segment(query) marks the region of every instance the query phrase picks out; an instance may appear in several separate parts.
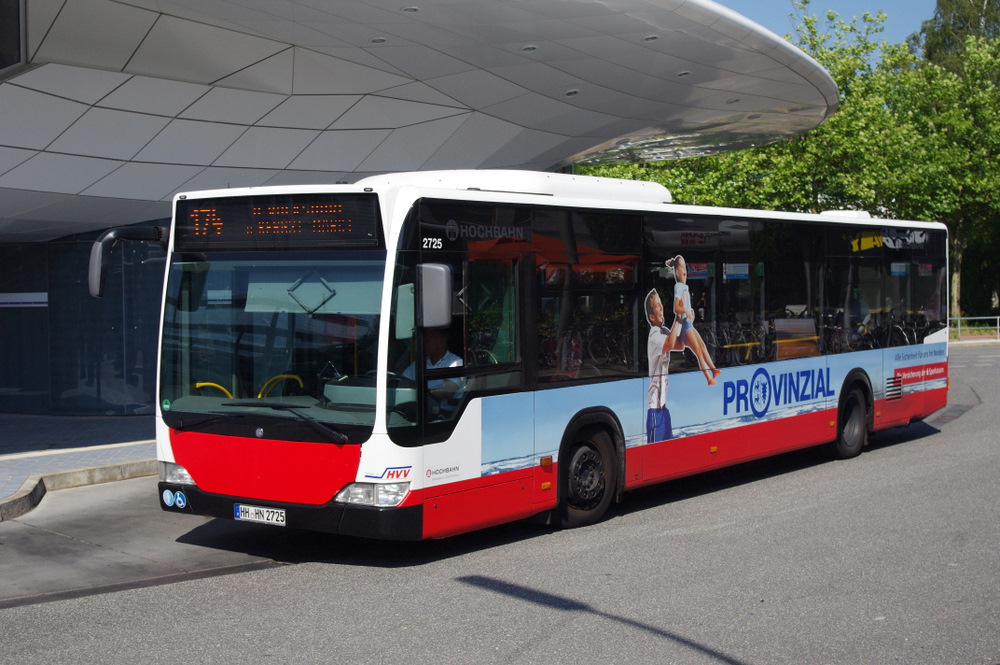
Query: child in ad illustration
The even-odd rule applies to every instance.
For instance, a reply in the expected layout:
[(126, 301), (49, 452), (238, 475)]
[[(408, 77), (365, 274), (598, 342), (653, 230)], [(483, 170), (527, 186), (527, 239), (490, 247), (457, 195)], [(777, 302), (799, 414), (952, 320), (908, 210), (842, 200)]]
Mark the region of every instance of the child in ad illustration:
[(700, 333), (692, 326), (695, 319), (695, 313), (691, 305), (690, 292), (687, 285), (687, 265), (685, 260), (682, 256), (678, 255), (666, 261), (666, 266), (673, 269), (676, 282), (674, 289), (673, 310), (676, 315), (670, 331), (670, 336), (678, 339), (682, 346), (690, 349), (694, 354), (709, 385), (716, 385), (716, 378), (722, 373), (715, 366)]

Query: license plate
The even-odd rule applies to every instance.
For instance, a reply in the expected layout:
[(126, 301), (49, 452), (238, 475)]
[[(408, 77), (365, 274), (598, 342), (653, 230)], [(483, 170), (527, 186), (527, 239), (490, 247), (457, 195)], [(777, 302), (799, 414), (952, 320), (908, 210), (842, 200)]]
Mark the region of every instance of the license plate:
[(236, 520), (247, 521), (284, 527), (286, 523), (286, 515), (284, 509), (278, 509), (242, 504), (234, 504), (234, 516)]

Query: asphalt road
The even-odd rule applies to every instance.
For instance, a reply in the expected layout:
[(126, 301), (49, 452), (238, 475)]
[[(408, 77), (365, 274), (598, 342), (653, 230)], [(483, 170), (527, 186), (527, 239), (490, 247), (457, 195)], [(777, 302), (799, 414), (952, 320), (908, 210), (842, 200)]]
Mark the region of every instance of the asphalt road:
[(905, 663), (993, 665), (1000, 662), (1000, 388), (1000, 347), (952, 348), (950, 406), (927, 422), (880, 435), (860, 458), (836, 463), (808, 450), (632, 493), (605, 521), (591, 527), (561, 532), (521, 523), (439, 542), (400, 544), (348, 539), (166, 514), (157, 508), (154, 479), (143, 479), (51, 493), (31, 514), (0, 525), (0, 663), (495, 663), (676, 663), (680, 664)]

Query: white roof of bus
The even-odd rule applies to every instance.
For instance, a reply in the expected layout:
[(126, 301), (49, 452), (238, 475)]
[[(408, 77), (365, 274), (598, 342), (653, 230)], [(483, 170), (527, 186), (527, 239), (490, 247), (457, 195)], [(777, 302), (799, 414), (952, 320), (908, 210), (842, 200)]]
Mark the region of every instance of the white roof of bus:
[(657, 182), (606, 178), (568, 174), (510, 170), (453, 170), (385, 174), (366, 178), (352, 184), (266, 187), (211, 190), (179, 194), (178, 197), (199, 198), (231, 196), (349, 191), (359, 191), (369, 188), (382, 194), (413, 187), (423, 190), (413, 195), (449, 197), (468, 201), (475, 200), (510, 203), (530, 202), (541, 205), (564, 205), (576, 207), (615, 208), (638, 211), (642, 210), (749, 219), (769, 219), (777, 221), (831, 222), (866, 226), (904, 226), (908, 228), (946, 229), (946, 225), (936, 222), (885, 219), (871, 216), (867, 211), (845, 210), (828, 210), (819, 214), (674, 204), (669, 190)]

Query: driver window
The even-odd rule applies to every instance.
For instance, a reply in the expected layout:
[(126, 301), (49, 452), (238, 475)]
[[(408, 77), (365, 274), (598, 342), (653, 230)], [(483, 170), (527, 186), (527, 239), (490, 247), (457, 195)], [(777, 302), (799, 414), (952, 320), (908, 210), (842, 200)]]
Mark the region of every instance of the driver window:
[(434, 263), (446, 263), (452, 267), (453, 300), (451, 325), (445, 328), (418, 329), (406, 318), (415, 296), (412, 285), (415, 266), (402, 269), (394, 295), (392, 333), (390, 337), (388, 423), (394, 438), (401, 444), (408, 440), (415, 444), (420, 433), (429, 441), (446, 437), (461, 413), (465, 402), (472, 397), (514, 389), (521, 384), (521, 369), (519, 364), (516, 286), (517, 256), (505, 254), (475, 257), (435, 254)]
[[(415, 290), (416, 254), (404, 256), (414, 262), (400, 267), (394, 295), (388, 362), (389, 372), (388, 399), (388, 425), (395, 440), (403, 444), (416, 444), (420, 433), (428, 434), (428, 428), (442, 428), (455, 419), (467, 395), (465, 372), (466, 347), (461, 306), (455, 293), (452, 325), (442, 328), (417, 329), (414, 315), (416, 295)], [(458, 289), (462, 283), (462, 264), (438, 260), (434, 262), (451, 264), (454, 288)]]

